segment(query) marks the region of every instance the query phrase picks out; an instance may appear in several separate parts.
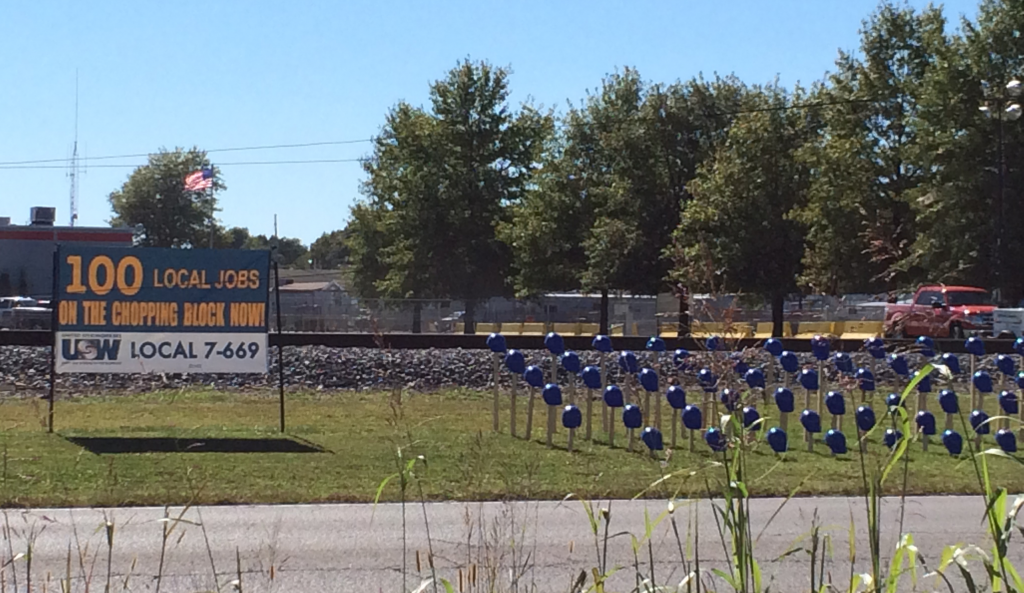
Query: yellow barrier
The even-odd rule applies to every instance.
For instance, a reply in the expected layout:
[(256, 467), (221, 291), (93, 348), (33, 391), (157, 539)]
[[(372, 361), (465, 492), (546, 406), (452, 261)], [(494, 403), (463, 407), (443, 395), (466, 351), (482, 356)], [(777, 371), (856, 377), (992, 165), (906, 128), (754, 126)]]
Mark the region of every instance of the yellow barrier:
[[(846, 339), (867, 339), (884, 334), (883, 321), (858, 321), (783, 323), (783, 337), (791, 338), (808, 339), (816, 335), (834, 335)], [(502, 333), (508, 335), (544, 335), (550, 330), (566, 336), (591, 336), (599, 334), (600, 326), (595, 323), (557, 323), (525, 322), (485, 323), (476, 323), (476, 334)], [(755, 326), (745, 323), (734, 323), (726, 333), (726, 323), (692, 321), (691, 334), (694, 338), (704, 338), (714, 335), (730, 338), (749, 338), (766, 339), (771, 337), (773, 326), (772, 322), (758, 322)], [(667, 339), (676, 338), (678, 334), (674, 325), (659, 326), (658, 336)], [(611, 327), (611, 335), (624, 336), (624, 324), (616, 324)], [(454, 332), (460, 334), (464, 332), (464, 322), (457, 322), (454, 326)], [(436, 331), (436, 325), (428, 321), (427, 331)], [(633, 335), (637, 335), (638, 326), (633, 323)], [(797, 325), (797, 331), (794, 336), (793, 325)]]
[(800, 339), (809, 339), (817, 335), (833, 335), (834, 330), (834, 326), (833, 322), (799, 322), (797, 328), (797, 334), (793, 337)]
[(478, 334), (482, 334), (501, 333), (501, 323), (477, 323), (475, 333)]
[(707, 322), (693, 321), (691, 324), (691, 335), (696, 338), (705, 338), (714, 335), (729, 338), (744, 338), (753, 337), (754, 333), (754, 329), (751, 325), (744, 323), (735, 323), (729, 324), (718, 322)]
[(552, 324), (552, 331), (553, 331), (562, 335), (580, 335), (580, 324), (576, 323), (556, 323), (558, 322)]
[[(758, 322), (755, 330), (754, 337), (760, 339), (766, 339), (772, 337), (773, 327), (773, 322)], [(788, 322), (783, 322), (783, 337), (788, 338), (793, 336), (792, 325)]]
[(867, 339), (882, 335), (884, 331), (883, 321), (846, 321), (844, 322), (836, 322), (836, 326), (835, 331), (844, 339)]
[(545, 335), (546, 331), (546, 325), (541, 322), (526, 322), (522, 324), (521, 334), (526, 335)]

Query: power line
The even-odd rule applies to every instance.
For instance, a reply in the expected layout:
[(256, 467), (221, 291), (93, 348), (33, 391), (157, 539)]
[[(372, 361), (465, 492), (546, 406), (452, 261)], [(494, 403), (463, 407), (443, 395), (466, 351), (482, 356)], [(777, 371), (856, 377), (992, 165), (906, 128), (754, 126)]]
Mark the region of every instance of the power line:
[[(318, 147), (356, 144), (374, 141), (374, 138), (360, 139), (256, 146), (221, 148), (205, 150), (206, 153), (216, 153)], [(878, 102), (876, 99), (843, 99), (839, 100), (824, 101), (739, 110), (728, 112), (712, 112), (711, 115), (734, 115), (819, 107)], [(64, 169), (67, 165), (56, 165), (46, 166), (47, 163), (68, 163), (67, 157), (58, 159), (48, 159), (0, 162), (0, 169)], [(250, 166), (273, 165), (335, 163), (359, 162), (363, 159), (316, 159), (318, 160), (261, 161), (226, 163), (216, 163), (217, 166)], [(81, 161), (93, 161), (149, 157), (152, 153), (138, 153), (134, 154), (112, 155), (89, 157), (80, 157)], [(139, 165), (118, 164), (110, 165), (95, 164), (90, 168), (133, 168)]]
[[(357, 158), (350, 158), (348, 159), (322, 159), (300, 160), (262, 161), (232, 162), (220, 163), (216, 163), (216, 167), (235, 166), (261, 166), (336, 163), (351, 163), (362, 162), (363, 159)], [(67, 165), (12, 165), (0, 164), (0, 170), (20, 170), (43, 169), (65, 169)], [(91, 165), (90, 168), (136, 168), (141, 165), (136, 164), (99, 164), (95, 165)]]
[(822, 101), (806, 103), (757, 108), (727, 112), (714, 112), (713, 115), (735, 115), (775, 111), (779, 111), (808, 108), (836, 106), (841, 105), (880, 102), (878, 100), (872, 99), (841, 99), (843, 100)]
[[(205, 150), (206, 153), (231, 152), (263, 150), (286, 149), (326, 146), (348, 145), (369, 142), (373, 142), (373, 138), (361, 139), (302, 143), (223, 148)], [(90, 161), (148, 157), (157, 153), (144, 153), (87, 157), (81, 157), (80, 160), (86, 160)], [(32, 165), (37, 164), (67, 162), (68, 158), (48, 159), (0, 162), (0, 166), (15, 165)]]

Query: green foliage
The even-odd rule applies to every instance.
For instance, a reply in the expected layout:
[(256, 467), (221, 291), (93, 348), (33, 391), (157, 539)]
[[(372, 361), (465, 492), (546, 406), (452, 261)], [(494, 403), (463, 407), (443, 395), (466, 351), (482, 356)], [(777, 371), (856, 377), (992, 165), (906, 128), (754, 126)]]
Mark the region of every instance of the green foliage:
[(475, 300), (508, 292), (506, 283), (511, 257), (508, 247), (497, 238), (496, 227), (510, 219), (508, 206), (521, 201), (530, 183), (544, 141), (552, 131), (552, 117), (525, 105), (517, 113), (508, 105), (508, 70), (466, 60), (430, 87), (431, 109), (425, 110), (402, 102), (392, 109), (364, 167), (368, 177), (362, 188), (367, 200), (354, 208), (349, 245), (352, 250), (354, 283), (360, 294), (378, 293), (387, 297), (456, 298), (467, 300), (467, 318)]
[[(929, 76), (921, 98), (928, 106), (921, 135), (934, 159), (935, 181), (924, 190), (916, 208), (919, 231), (909, 263), (940, 280), (1001, 286), (1006, 289), (1005, 299), (1013, 303), (1022, 296), (1024, 241), (1024, 218), (1019, 207), (1024, 173), (1020, 166), (1024, 134), (1019, 123), (1003, 117), (1004, 108), (1014, 100), (1005, 91), (1004, 83), (1021, 76), (1024, 60), (1020, 58), (1024, 45), (1018, 35), (1024, 24), (1024, 14), (1016, 3), (982, 1), (976, 22), (962, 22), (963, 32), (951, 39), (949, 47)], [(1002, 231), (1007, 239), (997, 254), (997, 238)], [(1004, 200), (1000, 201), (1000, 167), (1004, 173), (1002, 193)], [(991, 118), (978, 109), (987, 104)]]
[(797, 152), (813, 132), (813, 123), (800, 109), (782, 109), (801, 99), (776, 86), (752, 89), (745, 102), (748, 112), (738, 116), (711, 162), (705, 162), (689, 186), (693, 198), (683, 206), (682, 220), (674, 235), (675, 279), (698, 290), (752, 293), (781, 303), (782, 297), (795, 290), (803, 251), (803, 227), (792, 214), (805, 204), (810, 171), (797, 158)]
[(894, 289), (917, 279), (909, 260), (916, 227), (912, 206), (918, 191), (935, 177), (926, 134), (922, 134), (923, 119), (932, 115), (927, 89), (937, 72), (947, 68), (951, 50), (940, 9), (930, 8), (920, 12), (904, 5), (886, 2), (864, 23), (858, 55), (841, 52), (835, 70), (817, 90), (815, 99), (825, 105), (820, 111), (824, 132), (800, 153), (813, 172), (807, 204), (797, 216), (808, 228), (802, 283), (813, 292), (835, 294), (844, 292)]
[(110, 221), (113, 226), (142, 226), (143, 230), (139, 235), (139, 241), (144, 247), (209, 247), (211, 234), (215, 237), (221, 232), (215, 217), (218, 211), (216, 193), (226, 188), (216, 167), (212, 167), (214, 175), (212, 191), (185, 191), (184, 182), (187, 175), (210, 165), (206, 153), (196, 148), (188, 150), (178, 148), (173, 151), (162, 150), (149, 156), (148, 163), (137, 168), (120, 188), (108, 196), (114, 215)]
[(347, 242), (350, 232), (347, 228), (323, 234), (309, 246), (309, 255), (313, 262), (313, 267), (320, 269), (337, 269), (348, 263), (350, 254), (350, 249)]
[(513, 247), (516, 291), (523, 296), (554, 289), (621, 290), (650, 295), (663, 290), (671, 262), (663, 255), (676, 225), (680, 203), (687, 199), (686, 185), (730, 120), (743, 86), (732, 78), (659, 85), (643, 81), (636, 70), (626, 69), (605, 79), (598, 91), (564, 117), (562, 134), (545, 151), (544, 165), (538, 173), (536, 186), (514, 210), (512, 224), (502, 228), (502, 238)]
[[(884, 0), (862, 24), (858, 51), (840, 51), (833, 71), (806, 91), (773, 85), (751, 88), (732, 76), (664, 84), (645, 80), (631, 67), (609, 75), (580, 104), (571, 104), (555, 127), (554, 113), (509, 105), (509, 69), (465, 59), (430, 87), (429, 105), (395, 104), (363, 165), (366, 176), (349, 227), (322, 235), (305, 255), (289, 246), (288, 263), (326, 268), (352, 265), (355, 292), (365, 297), (461, 299), (467, 303), (467, 332), (472, 328), (474, 302), (495, 295), (531, 296), (554, 290), (665, 292), (670, 281), (697, 290), (741, 292), (755, 299), (769, 298), (780, 316), (782, 297), (793, 292), (828, 293), (898, 291), (926, 281), (1001, 287), (1003, 301), (1015, 302), (1024, 295), (1024, 123), (1006, 116), (1005, 108), (1019, 99), (1006, 91), (1006, 83), (1024, 74), (1024, 9), (1018, 1), (982, 0), (977, 17), (951, 30), (941, 7), (914, 8), (896, 0)], [(218, 175), (210, 194), (183, 191), (184, 176), (210, 163), (201, 150), (157, 152), (110, 196), (114, 224), (143, 225), (142, 245), (239, 247), (254, 244), (244, 228), (225, 229), (218, 225), (216, 192), (225, 188)]]
[(251, 236), (247, 228), (241, 227), (232, 227), (222, 231), (216, 241), (216, 247), (220, 248), (241, 249), (246, 248)]
[[(297, 238), (280, 237), (277, 241), (277, 252), (280, 258), (278, 262), (281, 266), (301, 268), (308, 268), (308, 248)], [(275, 238), (262, 235), (257, 235), (249, 238), (243, 246), (247, 249), (259, 249), (268, 250), (272, 248)]]
[(357, 295), (364, 298), (375, 298), (380, 296), (379, 285), (388, 273), (382, 252), (388, 239), (383, 230), (383, 212), (373, 208), (364, 202), (356, 202), (351, 211), (351, 218), (347, 227), (350, 233), (345, 242), (350, 251), (350, 261), (352, 272), (352, 291)]

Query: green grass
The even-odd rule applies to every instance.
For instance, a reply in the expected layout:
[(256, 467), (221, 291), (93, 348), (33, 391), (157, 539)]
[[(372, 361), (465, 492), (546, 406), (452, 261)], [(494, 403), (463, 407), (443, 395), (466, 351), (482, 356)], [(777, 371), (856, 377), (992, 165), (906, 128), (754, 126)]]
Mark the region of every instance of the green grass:
[[(506, 407), (502, 409), (502, 433), (491, 432), (490, 395), (465, 391), (404, 395), (400, 406), (392, 406), (390, 393), (289, 393), (287, 436), (325, 448), (323, 453), (160, 453), (95, 455), (69, 441), (66, 436), (153, 436), (191, 438), (237, 437), (278, 438), (278, 404), (275, 394), (201, 390), (81, 398), (56, 402), (56, 435), (44, 430), (45, 402), (35, 398), (0, 402), (0, 506), (131, 505), (186, 503), (285, 503), (337, 501), (372, 501), (382, 479), (396, 471), (395, 447), (427, 457), (426, 468), (416, 468), (427, 498), (463, 500), (561, 498), (570, 492), (586, 498), (633, 497), (665, 473), (706, 467), (715, 457), (698, 438), (697, 453), (687, 453), (684, 438), (665, 466), (650, 457), (637, 437), (635, 453), (625, 451), (626, 437), (619, 422), (614, 449), (608, 448), (602, 431), (594, 443), (585, 442), (578, 431), (574, 454), (565, 452), (566, 433), (560, 426), (555, 449), (545, 447), (546, 410), (538, 397), (532, 442), (509, 436)], [(748, 488), (759, 496), (787, 495), (802, 482), (799, 495), (862, 493), (859, 459), (852, 453), (833, 459), (819, 442), (814, 453), (806, 453), (795, 417), (790, 422), (790, 453), (781, 461), (763, 444), (749, 455)], [(930, 452), (924, 454), (916, 443), (911, 446), (907, 493), (976, 493), (979, 485), (970, 464), (951, 459), (934, 436)], [(1012, 460), (990, 460), (997, 481), (1011, 491), (1024, 490), (1024, 474)], [(704, 479), (694, 479), (681, 486), (684, 494), (702, 494)], [(876, 441), (869, 444), (869, 454), (881, 460), (887, 451)], [(852, 415), (844, 423), (852, 452), (855, 448)], [(381, 500), (398, 499), (397, 485), (389, 483)], [(676, 480), (650, 496), (668, 496), (680, 483)], [(664, 407), (665, 441), (669, 446), (669, 407)], [(520, 433), (525, 427), (525, 397), (518, 422)], [(601, 417), (595, 405), (595, 429)], [(894, 479), (893, 492), (903, 486)]]

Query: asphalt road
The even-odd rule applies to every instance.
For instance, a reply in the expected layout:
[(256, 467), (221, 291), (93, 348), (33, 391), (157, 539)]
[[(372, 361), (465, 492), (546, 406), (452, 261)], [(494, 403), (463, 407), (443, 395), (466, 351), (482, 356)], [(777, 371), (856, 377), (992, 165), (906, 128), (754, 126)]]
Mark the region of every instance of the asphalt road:
[[(223, 506), (187, 509), (181, 523), (163, 522), (164, 508), (6, 510), (0, 551), (0, 565), (31, 547), (32, 591), (61, 591), (58, 580), (67, 577), (69, 558), (74, 591), (104, 591), (107, 577), (107, 519), (113, 522), (112, 591), (154, 591), (179, 592), (232, 591), (240, 566), (242, 591), (323, 592), (346, 591), (398, 591), (415, 589), (429, 573), (426, 511), (437, 574), (452, 581), (455, 591), (469, 591), (567, 591), (576, 576), (598, 565), (595, 542), (581, 501), (562, 502), (454, 503), (409, 504), (406, 508), (406, 556), (403, 567), (402, 506), (394, 504), (378, 505)], [(810, 591), (811, 565), (808, 553), (787, 551), (811, 546), (806, 537), (816, 516), (831, 552), (824, 565), (826, 576), (845, 592), (851, 575), (849, 541), (851, 516), (855, 526), (856, 572), (868, 571), (868, 546), (863, 499), (810, 498), (790, 500), (766, 526), (782, 501), (777, 499), (752, 500), (752, 534), (759, 537), (756, 550), (766, 582), (776, 591)], [(930, 568), (936, 565), (946, 544), (966, 543), (992, 549), (982, 519), (983, 505), (980, 497), (920, 497), (907, 499), (904, 526)], [(598, 506), (610, 508), (611, 526), (606, 563), (622, 568), (609, 580), (609, 591), (629, 591), (636, 586), (632, 541), (627, 532), (641, 539), (645, 530), (645, 508), (653, 521), (668, 505), (659, 501), (604, 501)], [(682, 503), (674, 513), (684, 547), (693, 547), (692, 534), (698, 534), (702, 577), (717, 590), (728, 589), (709, 570), (729, 570), (710, 504), (704, 500), (696, 508)], [(645, 542), (638, 553), (641, 572), (650, 576), (649, 558), (653, 553), (655, 583), (676, 586), (685, 573), (671, 523), (665, 520), (653, 529), (650, 547)], [(899, 538), (899, 500), (889, 499), (883, 502), (883, 551), (890, 556)], [(0, 592), (26, 591), (27, 556), (2, 570)], [(1017, 567), (1024, 567), (1024, 547), (1019, 532), (1009, 546)], [(950, 590), (933, 576), (917, 581), (916, 590)], [(909, 574), (905, 574), (901, 592), (916, 588)], [(973, 563), (974, 578), (984, 581), (984, 569)], [(162, 528), (174, 526), (163, 546)], [(952, 579), (955, 591), (963, 590), (958, 579)], [(183, 510), (170, 508), (172, 518)]]

